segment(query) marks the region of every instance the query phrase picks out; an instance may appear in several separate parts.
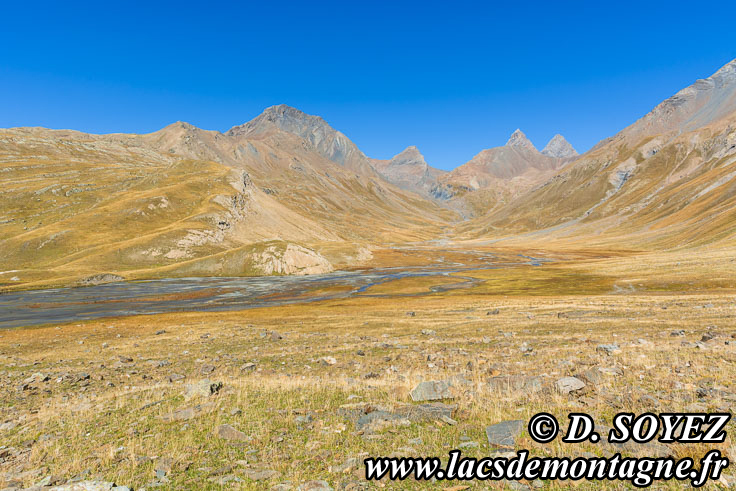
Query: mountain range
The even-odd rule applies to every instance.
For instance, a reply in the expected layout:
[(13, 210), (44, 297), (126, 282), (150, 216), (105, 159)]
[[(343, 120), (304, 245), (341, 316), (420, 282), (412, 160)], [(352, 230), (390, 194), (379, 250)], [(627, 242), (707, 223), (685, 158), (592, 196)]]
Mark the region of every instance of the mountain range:
[(430, 166), (418, 148), (411, 146), (387, 161), (367, 157), (347, 136), (331, 127), (324, 119), (285, 105), (271, 106), (253, 120), (223, 132), (204, 130), (180, 121), (153, 133), (94, 135), (68, 130), (17, 128), (0, 130), (0, 285), (11, 288), (73, 283), (109, 273), (129, 279), (190, 275), (306, 274), (370, 263), (383, 248), (400, 244), (423, 243), (441, 237), (459, 242), (573, 245), (646, 249), (690, 247), (733, 240), (736, 229), (736, 59), (706, 79), (698, 81), (662, 102), (643, 118), (581, 155), (560, 135), (555, 135), (540, 153), (519, 129), (514, 131), (505, 145), (480, 151), (476, 156), (448, 173)]

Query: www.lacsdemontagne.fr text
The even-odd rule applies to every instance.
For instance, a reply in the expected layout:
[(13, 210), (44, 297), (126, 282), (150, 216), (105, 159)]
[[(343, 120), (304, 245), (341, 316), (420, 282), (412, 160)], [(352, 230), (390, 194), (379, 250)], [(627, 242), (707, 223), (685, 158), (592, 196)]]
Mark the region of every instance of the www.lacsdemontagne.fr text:
[(447, 465), (443, 466), (440, 457), (392, 458), (382, 457), (365, 459), (367, 480), (379, 480), (387, 477), (392, 480), (414, 479), (419, 480), (489, 480), (496, 481), (525, 479), (531, 481), (536, 479), (551, 480), (627, 481), (638, 487), (646, 487), (657, 481), (690, 481), (694, 487), (700, 487), (710, 479), (717, 480), (729, 462), (718, 450), (709, 451), (699, 462), (700, 466), (696, 468), (695, 461), (689, 457), (680, 459), (670, 458), (624, 458), (619, 453), (607, 458), (597, 457), (572, 459), (556, 457), (530, 457), (527, 450), (518, 451), (514, 457), (489, 457), (480, 459), (463, 457), (459, 449), (449, 452)]

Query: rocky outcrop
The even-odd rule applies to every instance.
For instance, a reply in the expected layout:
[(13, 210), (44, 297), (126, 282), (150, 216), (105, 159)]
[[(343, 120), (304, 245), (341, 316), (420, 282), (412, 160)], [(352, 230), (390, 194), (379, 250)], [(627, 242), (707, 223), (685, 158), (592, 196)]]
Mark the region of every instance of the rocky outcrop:
[(260, 253), (255, 253), (253, 258), (256, 268), (260, 270), (262, 274), (267, 275), (277, 274), (292, 275), (302, 275), (327, 273), (333, 270), (331, 263), (317, 252), (295, 244), (289, 244), (284, 248), (275, 245), (269, 246)]
[(78, 285), (83, 286), (92, 286), (116, 282), (125, 281), (124, 277), (114, 274), (106, 273), (104, 274), (99, 274), (95, 275), (79, 280)]

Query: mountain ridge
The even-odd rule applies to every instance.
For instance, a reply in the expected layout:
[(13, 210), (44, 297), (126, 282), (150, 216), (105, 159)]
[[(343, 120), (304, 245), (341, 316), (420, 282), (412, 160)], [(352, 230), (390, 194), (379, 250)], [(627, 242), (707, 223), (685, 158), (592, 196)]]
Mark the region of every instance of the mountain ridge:
[[(731, 240), (736, 236), (736, 59), (705, 79), (699, 80), (654, 107), (649, 113), (580, 156), (562, 136), (555, 135), (540, 153), (520, 129), (513, 132), (506, 145), (483, 150), (449, 173), (431, 167), (417, 147), (411, 145), (387, 161), (368, 158), (355, 144), (321, 118), (284, 105), (272, 106), (252, 120), (222, 133), (177, 121), (153, 133), (93, 135), (72, 130), (50, 130), (37, 127), (0, 130), (0, 271), (19, 270), (17, 286), (81, 281), (81, 276), (110, 272), (129, 279), (158, 276), (263, 274), (267, 272), (310, 273), (368, 262), (376, 248), (433, 240), (476, 241), (601, 245), (642, 249), (685, 248)], [(116, 271), (102, 271), (115, 263)]]

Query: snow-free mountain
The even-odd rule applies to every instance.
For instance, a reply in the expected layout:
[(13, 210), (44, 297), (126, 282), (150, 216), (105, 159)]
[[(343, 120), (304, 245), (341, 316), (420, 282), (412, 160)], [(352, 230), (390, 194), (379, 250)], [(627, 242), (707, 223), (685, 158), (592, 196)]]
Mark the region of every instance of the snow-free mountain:
[(736, 235), (736, 59), (705, 79), (699, 80), (656, 106), (649, 114), (581, 155), (558, 133), (539, 151), (520, 130), (512, 131), (505, 145), (484, 149), (448, 173), (434, 168), (416, 146), (409, 146), (387, 161), (366, 156), (348, 137), (321, 118), (284, 105), (271, 106), (254, 119), (223, 132), (201, 129), (181, 121), (153, 133), (94, 135), (68, 130), (17, 128), (0, 130), (0, 282), (6, 289), (73, 283), (107, 275), (129, 279), (189, 275), (311, 274), (370, 263), (380, 251), (410, 243), (477, 241), (498, 244), (614, 245), (625, 249), (682, 248), (733, 240)]

